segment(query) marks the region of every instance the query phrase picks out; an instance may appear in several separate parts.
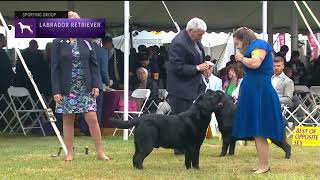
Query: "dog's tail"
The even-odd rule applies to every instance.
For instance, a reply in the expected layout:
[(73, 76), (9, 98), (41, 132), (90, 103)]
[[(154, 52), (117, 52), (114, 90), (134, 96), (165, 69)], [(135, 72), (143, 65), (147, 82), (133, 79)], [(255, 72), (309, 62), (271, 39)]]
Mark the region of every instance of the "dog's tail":
[(114, 118), (110, 118), (109, 121), (118, 128), (127, 129), (132, 127), (136, 125), (137, 125), (138, 120), (136, 119), (138, 118), (128, 120), (128, 121), (121, 120)]

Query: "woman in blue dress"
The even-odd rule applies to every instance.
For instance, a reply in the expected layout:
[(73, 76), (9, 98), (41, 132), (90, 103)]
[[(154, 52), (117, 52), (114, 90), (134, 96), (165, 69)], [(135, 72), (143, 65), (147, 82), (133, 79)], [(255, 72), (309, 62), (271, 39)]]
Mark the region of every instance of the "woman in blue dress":
[(233, 136), (237, 139), (250, 139), (254, 138), (258, 157), (258, 168), (253, 169), (254, 173), (264, 173), (270, 171), (268, 156), (269, 147), (266, 138), (282, 141), (284, 136), (284, 124), (282, 119), (280, 102), (276, 92), (271, 83), (273, 63), (272, 47), (266, 42), (257, 38), (252, 30), (244, 27), (237, 30), (233, 35), (235, 46), (240, 52), (236, 53), (235, 57), (237, 62), (241, 62), (244, 66), (245, 75), (240, 86), (239, 96), (233, 129)]

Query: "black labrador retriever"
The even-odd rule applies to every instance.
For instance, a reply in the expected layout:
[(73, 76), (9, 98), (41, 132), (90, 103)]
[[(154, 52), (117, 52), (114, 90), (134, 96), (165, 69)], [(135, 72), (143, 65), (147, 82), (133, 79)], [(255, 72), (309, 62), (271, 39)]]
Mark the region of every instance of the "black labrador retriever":
[[(226, 155), (229, 147), (229, 155), (234, 155), (236, 141), (232, 136), (233, 121), (236, 110), (236, 105), (235, 105), (232, 97), (227, 95), (224, 92), (220, 91), (215, 92), (219, 94), (223, 97), (220, 106), (214, 110), (218, 124), (219, 131), (221, 132), (222, 136), (222, 142), (223, 142), (221, 151), (220, 156), (221, 157)], [(290, 159), (291, 155), (291, 146), (287, 143), (285, 139), (285, 134), (283, 139), (284, 140), (280, 142), (276, 140), (271, 139), (272, 142), (279, 147), (285, 152), (285, 158)], [(252, 139), (243, 139), (246, 140), (254, 140)]]
[(152, 152), (153, 148), (158, 148), (160, 147), (174, 149), (185, 149), (185, 165), (187, 169), (193, 168), (198, 169), (199, 167), (199, 151), (205, 137), (207, 128), (210, 122), (212, 112), (217, 108), (219, 108), (219, 103), (223, 97), (222, 94), (210, 90), (199, 96), (190, 109), (177, 115), (147, 114), (128, 121), (123, 121), (115, 119), (109, 119), (116, 127), (126, 129), (135, 126), (134, 142), (135, 144), (135, 152), (133, 158), (133, 166), (138, 169), (143, 169), (143, 160)]

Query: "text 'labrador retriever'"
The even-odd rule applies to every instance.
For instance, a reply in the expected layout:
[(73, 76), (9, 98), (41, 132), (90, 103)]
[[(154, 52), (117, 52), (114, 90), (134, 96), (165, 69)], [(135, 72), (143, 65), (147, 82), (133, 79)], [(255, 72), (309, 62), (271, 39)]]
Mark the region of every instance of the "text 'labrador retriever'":
[(135, 126), (134, 142), (135, 144), (135, 152), (133, 158), (133, 166), (138, 169), (143, 169), (143, 160), (152, 152), (153, 148), (158, 148), (160, 147), (174, 149), (185, 149), (185, 165), (187, 169), (192, 168), (199, 169), (199, 151), (205, 137), (207, 128), (210, 122), (212, 112), (217, 108), (219, 108), (219, 102), (223, 99), (223, 94), (210, 90), (205, 93), (200, 95), (188, 111), (175, 115), (151, 114), (144, 115), (129, 121), (123, 121), (112, 118), (110, 120), (116, 127), (126, 129)]

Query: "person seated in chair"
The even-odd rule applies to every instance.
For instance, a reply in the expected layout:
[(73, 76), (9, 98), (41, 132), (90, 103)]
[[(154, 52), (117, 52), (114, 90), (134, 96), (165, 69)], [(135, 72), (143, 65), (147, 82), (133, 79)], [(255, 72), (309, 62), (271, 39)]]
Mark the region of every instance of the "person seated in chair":
[[(276, 55), (274, 59), (273, 66), (273, 70), (274, 74), (272, 77), (272, 84), (276, 91), (278, 95), (281, 104), (286, 105), (288, 106), (290, 111), (293, 112), (299, 105), (301, 103), (297, 95), (293, 95), (294, 91), (294, 82), (290, 78), (285, 75), (284, 70), (284, 65), (285, 61), (284, 57), (277, 55), (279, 56)], [(298, 117), (299, 116), (303, 116), (303, 112), (300, 108), (297, 112)], [(292, 117), (287, 121), (295, 123), (294, 124), (298, 123), (294, 121)]]
[(148, 70), (143, 67), (139, 67), (136, 72), (137, 76), (137, 80), (134, 84), (130, 90), (132, 91), (136, 89), (150, 89), (151, 91), (151, 93), (148, 101), (146, 105), (147, 107), (152, 100), (158, 101), (158, 87), (155, 81), (148, 76)]
[(275, 56), (273, 63), (273, 70), (274, 74), (272, 77), (272, 84), (276, 91), (279, 97), (279, 99), (281, 104), (288, 105), (289, 107), (293, 107), (292, 96), (293, 98), (294, 86), (294, 82), (288, 77), (287, 77), (283, 71), (284, 69), (284, 63), (285, 59), (281, 56)]

